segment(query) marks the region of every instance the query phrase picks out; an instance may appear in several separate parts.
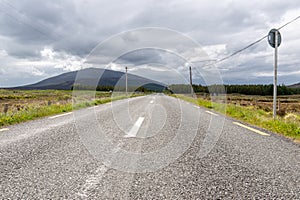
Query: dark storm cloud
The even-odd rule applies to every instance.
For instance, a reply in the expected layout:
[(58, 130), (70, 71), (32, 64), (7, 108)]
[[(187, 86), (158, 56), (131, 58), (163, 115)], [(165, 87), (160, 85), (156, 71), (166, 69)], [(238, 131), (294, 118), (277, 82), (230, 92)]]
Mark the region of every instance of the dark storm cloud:
[(124, 64), (128, 63), (137, 65), (141, 65), (149, 63), (162, 63), (163, 60), (159, 52), (152, 49), (145, 49), (141, 50), (137, 50), (132, 52), (130, 52), (118, 58), (115, 62), (119, 64)]
[[(119, 56), (116, 46), (122, 48), (122, 45), (132, 45), (146, 38), (153, 41), (161, 39), (150, 34), (142, 35), (127, 34), (123, 41), (117, 41), (115, 46), (107, 47), (94, 58), (89, 54), (97, 45), (115, 34), (132, 29), (142, 27), (165, 27), (181, 32), (205, 47), (216, 48), (214, 53), (207, 51), (209, 57), (220, 58), (225, 56), (267, 34), (269, 29), (280, 25), (299, 13), (300, 5), (298, 1), (284, 1), (280, 0), (264, 1), (259, 0), (247, 1), (219, 1), (215, 0), (205, 1), (140, 1), (136, 0), (130, 1), (105, 0), (97, 1), (78, 0), (50, 1), (28, 0), (24, 1), (12, 0), (13, 1), (4, 0), (0, 2), (0, 50), (6, 58), (0, 61), (0, 67), (9, 66), (19, 66), (14, 68), (16, 72), (21, 67), (20, 63), (40, 60), (44, 65), (45, 76), (50, 76), (54, 74), (49, 68), (49, 63), (63, 62), (64, 58), (77, 62), (88, 56), (88, 63), (97, 63), (106, 64), (118, 58), (118, 62), (139, 65), (147, 63), (167, 63), (173, 66), (183, 66), (183, 62), (159, 51), (139, 51)], [(246, 80), (252, 83), (263, 80), (270, 83), (271, 77), (258, 77), (259, 74), (272, 71), (272, 56), (272, 51), (265, 41), (263, 45), (257, 45), (249, 49), (246, 57), (237, 57), (219, 65), (221, 71), (225, 81), (239, 83)], [(280, 62), (286, 66), (282, 71), (292, 75), (281, 75), (282, 80), (293, 81), (297, 79), (298, 74), (293, 72), (297, 71), (300, 63), (299, 57), (300, 51), (300, 41), (296, 40), (300, 34), (297, 30), (297, 25), (291, 25), (292, 29), (281, 30), (284, 38), (280, 51), (282, 56)], [(181, 44), (173, 38), (168, 38), (164, 45), (179, 48), (184, 52), (185, 44)], [(54, 58), (45, 57), (41, 56), (41, 50), (50, 49), (55, 54)], [(10, 79), (7, 73), (5, 85), (14, 84), (14, 78)], [(54, 68), (62, 70), (76, 70), (70, 66), (66, 68)], [(18, 83), (22, 82), (20, 76)], [(219, 49), (220, 45), (225, 47)], [(63, 54), (63, 57), (56, 54)], [(244, 78), (246, 74), (248, 78)]]
[[(2, 1), (0, 5), (1, 12), (0, 27), (1, 25), (0, 34), (10, 38), (15, 43), (25, 45), (30, 51), (35, 51), (37, 44), (41, 49), (45, 46), (52, 46), (54, 50), (68, 52), (72, 54), (84, 56), (99, 42), (99, 36), (102, 40), (104, 36), (99, 33), (100, 24), (95, 25), (89, 22), (84, 13), (79, 12), (80, 8), (73, 4), (72, 1), (49, 1), (45, 2), (33, 0), (27, 1)], [(21, 55), (17, 48), (15, 51), (11, 48), (9, 54), (23, 57), (27, 55), (35, 55), (34, 53), (30, 54)]]
[[(296, 2), (284, 2), (275, 1), (272, 3), (255, 5), (255, 2), (242, 4), (236, 2), (230, 3), (215, 1), (200, 1), (194, 2), (190, 1), (173, 3), (165, 2), (160, 3), (156, 2), (148, 3), (144, 6), (136, 2), (137, 5), (131, 4), (124, 7), (128, 9), (128, 15), (134, 7), (137, 11), (130, 20), (126, 21), (126, 14), (118, 4), (112, 5), (114, 2), (102, 1), (93, 7), (88, 1), (77, 1), (80, 3), (75, 4), (70, 1), (49, 1), (45, 2), (34, 0), (26, 1), (11, 1), (2, 3), (2, 8), (7, 9), (1, 21), (1, 34), (15, 38), (16, 42), (27, 44), (40, 42), (40, 45), (54, 43), (54, 48), (79, 55), (86, 54), (87, 51), (91, 50), (92, 44), (96, 44), (110, 35), (125, 29), (129, 29), (134, 27), (153, 26), (162, 26), (188, 33), (198, 32), (201, 35), (193, 35), (200, 43), (205, 42), (213, 43), (216, 39), (227, 43), (226, 39), (239, 31), (246, 29), (266, 28), (271, 20), (278, 21), (283, 13), (290, 8), (295, 7)], [(268, 11), (268, 14), (262, 17), (262, 13)], [(116, 21), (116, 16), (120, 16)]]

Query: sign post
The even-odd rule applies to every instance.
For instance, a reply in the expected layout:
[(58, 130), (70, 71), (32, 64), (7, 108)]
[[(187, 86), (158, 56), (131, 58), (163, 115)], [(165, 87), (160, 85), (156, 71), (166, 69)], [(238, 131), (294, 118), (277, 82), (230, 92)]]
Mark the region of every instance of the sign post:
[(268, 37), (268, 41), (270, 45), (274, 48), (275, 48), (274, 63), (274, 72), (273, 87), (274, 85), (273, 92), (273, 119), (276, 119), (276, 112), (277, 108), (276, 104), (277, 92), (277, 77), (278, 53), (278, 47), (280, 46), (281, 42), (281, 36), (280, 32), (276, 29), (272, 29), (269, 33)]
[(192, 70), (190, 65), (189, 70), (190, 80), (191, 94), (192, 95), (193, 95), (193, 91), (192, 80)]
[(128, 69), (126, 65), (125, 70), (126, 70), (125, 77), (125, 83), (126, 97), (128, 94), (128, 74), (127, 73)]

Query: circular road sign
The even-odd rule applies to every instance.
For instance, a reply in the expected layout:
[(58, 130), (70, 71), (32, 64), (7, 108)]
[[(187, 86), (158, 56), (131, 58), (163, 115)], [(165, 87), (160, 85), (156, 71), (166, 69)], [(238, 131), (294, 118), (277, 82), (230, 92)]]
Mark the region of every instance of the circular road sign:
[(275, 33), (277, 30), (278, 35), (277, 33), (278, 39), (278, 47), (280, 46), (281, 42), (281, 36), (280, 32), (276, 29), (272, 29), (272, 31), (271, 29), (268, 35), (268, 41), (271, 47), (272, 46), (274, 49), (275, 47)]

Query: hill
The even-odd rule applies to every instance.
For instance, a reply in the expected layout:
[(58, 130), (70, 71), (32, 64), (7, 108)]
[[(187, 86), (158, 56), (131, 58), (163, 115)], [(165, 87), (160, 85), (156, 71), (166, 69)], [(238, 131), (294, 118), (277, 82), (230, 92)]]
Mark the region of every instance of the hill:
[(296, 83), (298, 84), (294, 84), (287, 87), (291, 88), (300, 88), (300, 83)]
[[(125, 73), (111, 70), (95, 68), (89, 68), (78, 71), (75, 71), (64, 73), (63, 74), (46, 79), (34, 84), (16, 87), (12, 89), (20, 89), (31, 90), (35, 89), (42, 90), (49, 89), (66, 90), (70, 90), (74, 87), (74, 83), (77, 87), (79, 86), (82, 88), (96, 88), (94, 87), (102, 88), (106, 87), (110, 88), (119, 87), (125, 87)], [(148, 90), (163, 91), (167, 87), (163, 84), (156, 81), (152, 80), (132, 74), (128, 74), (128, 87), (134, 88), (142, 87)]]

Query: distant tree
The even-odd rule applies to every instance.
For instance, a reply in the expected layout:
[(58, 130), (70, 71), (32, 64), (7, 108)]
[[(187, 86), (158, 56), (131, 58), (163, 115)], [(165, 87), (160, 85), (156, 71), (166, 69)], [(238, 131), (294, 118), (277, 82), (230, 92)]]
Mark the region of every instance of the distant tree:
[[(249, 95), (273, 95), (273, 84), (265, 85), (260, 84), (256, 85), (214, 85), (206, 86), (198, 85), (194, 84), (193, 87), (194, 92), (199, 93), (216, 93), (220, 94), (225, 93), (230, 94), (235, 93)], [(277, 94), (279, 95), (283, 95), (300, 94), (300, 88), (296, 88), (294, 89), (286, 87), (283, 83), (283, 85), (279, 85), (277, 88)], [(170, 85), (169, 88), (172, 92), (177, 93), (190, 93), (190, 85), (186, 84), (178, 84), (174, 85)]]

